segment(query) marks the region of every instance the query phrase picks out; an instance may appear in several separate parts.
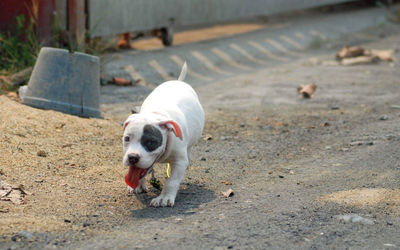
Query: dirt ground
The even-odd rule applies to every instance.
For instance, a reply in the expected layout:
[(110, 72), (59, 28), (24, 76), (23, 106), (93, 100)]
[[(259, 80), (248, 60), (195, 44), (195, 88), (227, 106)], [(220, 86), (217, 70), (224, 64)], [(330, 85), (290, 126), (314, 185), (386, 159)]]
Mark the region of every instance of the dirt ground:
[[(230, 78), (196, 88), (206, 112), (206, 125), (203, 138), (194, 149), (192, 157), (193, 161), (181, 186), (174, 208), (149, 208), (149, 202), (159, 192), (153, 188), (148, 194), (128, 195), (123, 178), (126, 172), (121, 163), (121, 138), (123, 117), (107, 114), (105, 120), (80, 118), (52, 111), (45, 111), (27, 107), (5, 96), (0, 96), (0, 180), (13, 185), (23, 185), (28, 194), (24, 198), (24, 204), (14, 204), (9, 201), (0, 201), (0, 249), (37, 248), (107, 249), (113, 248), (258, 249), (268, 248), (281, 249), (319, 249), (323, 248), (392, 249), (400, 247), (400, 111), (400, 69), (397, 62), (354, 66), (327, 66), (322, 63), (333, 58), (333, 53), (327, 53), (311, 58), (307, 55), (291, 63)], [(366, 47), (400, 49), (400, 36), (382, 37)], [(304, 100), (297, 95), (296, 86), (313, 82), (318, 86), (314, 99)], [(165, 182), (165, 166), (159, 165), (156, 169), (156, 177)], [(232, 188), (235, 194), (227, 199), (220, 192)]]

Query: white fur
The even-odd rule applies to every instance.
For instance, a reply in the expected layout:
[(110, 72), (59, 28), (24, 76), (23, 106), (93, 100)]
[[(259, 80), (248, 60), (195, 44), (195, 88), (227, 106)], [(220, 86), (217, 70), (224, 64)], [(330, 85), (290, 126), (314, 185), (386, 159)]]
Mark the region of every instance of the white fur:
[[(171, 176), (167, 181), (160, 195), (152, 200), (150, 205), (155, 207), (162, 206), (173, 206), (177, 192), (185, 171), (190, 162), (190, 152), (191, 148), (197, 141), (201, 137), (204, 125), (204, 112), (197, 95), (193, 88), (183, 81), (186, 75), (187, 67), (185, 62), (182, 68), (181, 73), (177, 81), (168, 81), (156, 87), (144, 101), (138, 114), (133, 114), (125, 121), (126, 127), (124, 131), (124, 137), (128, 135), (132, 136), (132, 140), (127, 143), (123, 141), (124, 149), (123, 163), (128, 166), (127, 154), (135, 153), (140, 155), (141, 159), (136, 166), (143, 168), (148, 168), (152, 167), (155, 161), (160, 162), (169, 162), (171, 165)], [(162, 145), (156, 150), (152, 152), (148, 152), (141, 146), (140, 141), (143, 129), (146, 124), (151, 124), (158, 127), (162, 133), (163, 141)], [(182, 139), (178, 138), (171, 130), (172, 127), (159, 126), (166, 121), (173, 121), (178, 124), (182, 133)], [(146, 190), (143, 177), (134, 192), (141, 192)], [(168, 150), (166, 150), (166, 143), (168, 139)]]

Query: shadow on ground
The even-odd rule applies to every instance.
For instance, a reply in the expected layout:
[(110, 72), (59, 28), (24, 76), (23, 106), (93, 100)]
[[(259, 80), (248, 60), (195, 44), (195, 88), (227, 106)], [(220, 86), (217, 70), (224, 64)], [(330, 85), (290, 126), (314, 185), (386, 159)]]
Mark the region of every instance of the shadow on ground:
[(170, 207), (156, 208), (149, 206), (151, 200), (156, 197), (156, 195), (144, 194), (136, 196), (144, 205), (145, 203), (147, 207), (137, 210), (132, 210), (131, 213), (134, 218), (165, 218), (179, 215), (184, 216), (191, 215), (195, 213), (192, 209), (197, 208), (202, 204), (210, 202), (216, 198), (214, 191), (207, 189), (200, 185), (190, 184), (186, 188), (179, 191), (176, 198), (174, 207)]

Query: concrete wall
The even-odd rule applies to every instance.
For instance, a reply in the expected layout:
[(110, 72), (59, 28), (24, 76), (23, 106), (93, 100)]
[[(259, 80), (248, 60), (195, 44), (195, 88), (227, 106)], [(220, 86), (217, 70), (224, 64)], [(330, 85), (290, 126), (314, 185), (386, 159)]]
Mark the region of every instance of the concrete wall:
[(88, 26), (92, 37), (118, 34), (126, 32), (143, 31), (169, 26), (172, 22), (174, 26), (184, 26), (208, 24), (237, 20), (245, 18), (268, 15), (283, 12), (349, 1), (350, 0), (88, 0), (89, 9)]

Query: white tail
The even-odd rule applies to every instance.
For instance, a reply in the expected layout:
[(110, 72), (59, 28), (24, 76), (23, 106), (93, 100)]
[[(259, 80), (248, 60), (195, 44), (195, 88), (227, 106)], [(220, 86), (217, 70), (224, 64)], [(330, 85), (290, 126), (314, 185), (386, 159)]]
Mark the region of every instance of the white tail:
[(185, 61), (182, 67), (181, 73), (180, 74), (178, 78), (178, 81), (184, 81), (185, 78), (187, 73), (187, 66), (186, 61)]

